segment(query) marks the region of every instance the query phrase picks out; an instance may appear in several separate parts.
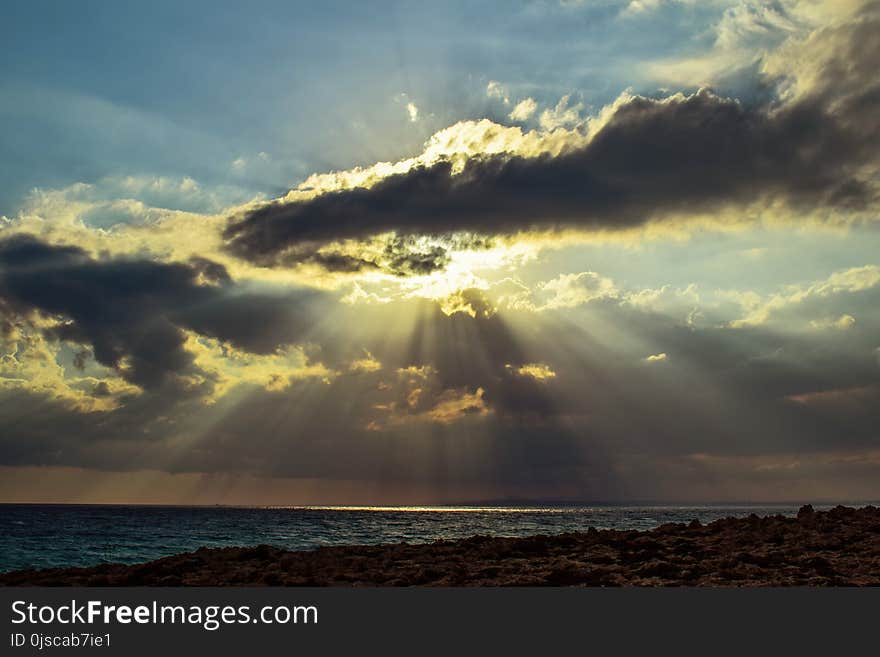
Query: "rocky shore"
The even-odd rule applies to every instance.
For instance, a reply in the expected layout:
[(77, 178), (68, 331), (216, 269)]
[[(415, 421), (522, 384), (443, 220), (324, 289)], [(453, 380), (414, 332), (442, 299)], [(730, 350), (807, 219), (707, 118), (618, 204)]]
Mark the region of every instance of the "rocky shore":
[(327, 547), (309, 551), (289, 551), (265, 545), (245, 548), (203, 549), (138, 565), (107, 564), (94, 567), (19, 571), (0, 574), (0, 585), (13, 586), (146, 586), (248, 586), (271, 585), (308, 586), (802, 586), (880, 586), (880, 508), (869, 506), (858, 509), (840, 506), (824, 512), (805, 505), (794, 518), (779, 516), (722, 519), (704, 526), (695, 521), (688, 524), (667, 524), (646, 532), (606, 530), (520, 538), (497, 538), (477, 536), (468, 539), (421, 544)]

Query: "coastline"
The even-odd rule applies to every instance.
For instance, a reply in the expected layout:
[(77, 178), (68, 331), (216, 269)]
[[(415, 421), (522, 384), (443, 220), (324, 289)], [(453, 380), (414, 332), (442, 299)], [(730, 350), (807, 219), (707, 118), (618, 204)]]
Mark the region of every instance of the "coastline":
[(304, 551), (291, 551), (264, 545), (252, 547), (206, 548), (135, 565), (107, 564), (86, 568), (70, 567), (0, 573), (0, 586), (562, 586), (880, 586), (880, 508), (868, 506), (857, 509), (839, 506), (827, 511), (816, 511), (805, 505), (795, 518), (776, 516), (719, 519), (703, 526), (699, 522), (666, 524), (647, 531), (604, 530), (513, 538), (475, 536), (467, 539), (438, 541), (434, 543), (336, 546)]

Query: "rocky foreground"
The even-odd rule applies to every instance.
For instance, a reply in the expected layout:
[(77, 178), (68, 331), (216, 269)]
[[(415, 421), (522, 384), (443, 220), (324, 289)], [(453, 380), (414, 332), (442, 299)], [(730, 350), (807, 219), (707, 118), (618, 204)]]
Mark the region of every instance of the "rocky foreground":
[(288, 551), (268, 546), (206, 549), (141, 564), (20, 571), (0, 574), (1, 585), (170, 586), (253, 586), (258, 585), (323, 586), (628, 586), (880, 586), (880, 509), (872, 506), (856, 509), (841, 506), (820, 513), (805, 505), (793, 519), (781, 516), (720, 519), (702, 527), (696, 520), (688, 524), (667, 524), (645, 532), (607, 530), (521, 538), (496, 538), (477, 536), (465, 540), (441, 541), (430, 544), (326, 547), (310, 551)]

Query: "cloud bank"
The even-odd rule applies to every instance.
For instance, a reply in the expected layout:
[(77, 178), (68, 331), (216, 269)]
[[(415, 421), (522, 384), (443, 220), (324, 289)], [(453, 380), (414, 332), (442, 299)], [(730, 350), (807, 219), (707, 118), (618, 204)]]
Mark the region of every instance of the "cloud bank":
[(339, 240), (360, 239), (392, 231), (400, 235), (440, 235), (462, 231), (493, 235), (540, 229), (573, 228), (590, 231), (614, 231), (758, 204), (783, 210), (793, 216), (826, 213), (856, 213), (876, 207), (876, 171), (880, 161), (880, 121), (875, 110), (880, 84), (875, 73), (880, 63), (880, 5), (871, 2), (849, 22), (815, 31), (804, 43), (788, 43), (767, 58), (763, 71), (779, 91), (773, 101), (754, 106), (704, 90), (657, 99), (634, 96), (616, 104), (606, 120), (585, 145), (556, 154), (545, 153), (532, 157), (502, 153), (473, 155), (461, 165), (447, 158), (386, 176), (371, 186), (335, 190), (308, 199), (267, 203), (231, 219), (224, 235), (230, 253), (266, 266), (284, 264), (311, 250)]
[(184, 373), (193, 368), (193, 355), (184, 348), (187, 330), (223, 341), (251, 353), (266, 354), (295, 341), (309, 323), (303, 303), (289, 295), (282, 300), (271, 295), (237, 291), (224, 267), (209, 260), (195, 257), (186, 263), (166, 263), (126, 258), (94, 259), (78, 247), (51, 245), (25, 234), (0, 240), (0, 299), (9, 316), (33, 320), (39, 315), (43, 332), (55, 339), (88, 346), (98, 363), (119, 372), (123, 379), (142, 388), (158, 387), (174, 374)]

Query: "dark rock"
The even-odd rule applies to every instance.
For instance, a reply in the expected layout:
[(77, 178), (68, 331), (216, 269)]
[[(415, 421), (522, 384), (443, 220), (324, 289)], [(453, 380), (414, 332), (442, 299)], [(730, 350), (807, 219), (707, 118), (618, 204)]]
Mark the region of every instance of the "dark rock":
[(813, 506), (811, 504), (807, 504), (802, 506), (799, 510), (796, 517), (800, 520), (807, 518), (812, 518), (815, 513)]

